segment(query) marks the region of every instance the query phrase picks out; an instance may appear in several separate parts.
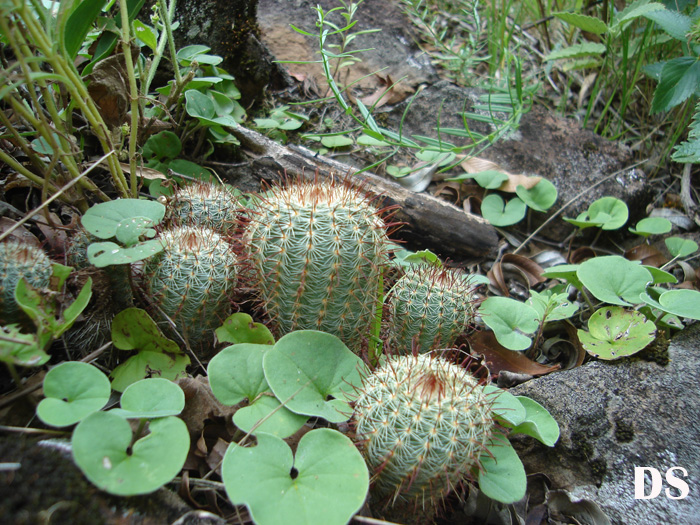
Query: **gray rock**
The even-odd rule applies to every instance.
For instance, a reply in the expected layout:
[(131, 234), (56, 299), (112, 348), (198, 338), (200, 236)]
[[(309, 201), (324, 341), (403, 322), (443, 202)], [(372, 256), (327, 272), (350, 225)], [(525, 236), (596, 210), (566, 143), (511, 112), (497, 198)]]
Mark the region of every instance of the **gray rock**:
[[(529, 438), (513, 438), (528, 473), (544, 473), (552, 482), (554, 488), (568, 490), (573, 497), (592, 500), (617, 524), (656, 525), (662, 523), (685, 524), (700, 523), (700, 324), (695, 324), (672, 340), (669, 349), (670, 363), (666, 366), (637, 359), (628, 359), (617, 362), (595, 361), (578, 368), (538, 378), (510, 390), (512, 394), (528, 396), (545, 406), (561, 426), (561, 438), (552, 450)], [(683, 499), (667, 499), (665, 488), (669, 489), (671, 496), (679, 496), (679, 491), (664, 482), (660, 495), (652, 499), (635, 499), (635, 467), (652, 467), (659, 470), (662, 480), (670, 467), (683, 467), (687, 472), (687, 478), (678, 470), (674, 475), (689, 484), (689, 495)], [(650, 495), (651, 481), (648, 475), (643, 494)]]

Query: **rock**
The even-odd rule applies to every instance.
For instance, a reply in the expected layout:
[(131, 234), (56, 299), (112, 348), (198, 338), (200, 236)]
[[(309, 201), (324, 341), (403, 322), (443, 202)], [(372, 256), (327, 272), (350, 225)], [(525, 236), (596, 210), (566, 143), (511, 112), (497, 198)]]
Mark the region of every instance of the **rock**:
[[(361, 87), (374, 88), (379, 86), (378, 79), (371, 74), (381, 71), (380, 75), (389, 76), (395, 81), (401, 80), (411, 86), (426, 82), (437, 81), (437, 75), (428, 58), (415, 43), (416, 39), (413, 27), (396, 2), (389, 2), (382, 0), (365, 0), (357, 9), (354, 18), (358, 23), (348, 33), (379, 28), (382, 31), (359, 35), (352, 43), (348, 50), (366, 49), (357, 56), (362, 60), (346, 70), (350, 76), (341, 80), (347, 84), (359, 79)], [(275, 0), (259, 0), (258, 21), (261, 31), (261, 40), (278, 60), (319, 61), (319, 44), (317, 39), (299, 34), (291, 28), (290, 23), (314, 35), (316, 31), (317, 12), (313, 8), (320, 4), (325, 13), (342, 5), (336, 0), (289, 0), (282, 2)], [(285, 64), (292, 75), (312, 77), (321, 90), (325, 90), (326, 83), (320, 63), (310, 64)], [(329, 15), (329, 19), (341, 27), (347, 23), (338, 11)]]
[[(518, 130), (498, 141), (476, 156), (498, 163), (504, 170), (514, 174), (539, 175), (551, 181), (558, 190), (558, 199), (548, 213), (533, 213), (533, 223), (535, 227), (573, 198), (581, 196), (564, 211), (563, 216), (574, 217), (586, 209), (591, 202), (603, 196), (614, 196), (626, 202), (630, 210), (630, 224), (643, 217), (650, 194), (646, 175), (638, 168), (627, 168), (634, 164), (633, 153), (625, 146), (605, 139), (581, 127), (576, 121), (566, 119), (536, 106), (522, 116)], [(403, 117), (403, 132), (408, 136), (416, 134), (437, 138), (438, 113), (441, 128), (464, 128), (462, 112), (475, 112), (472, 108), (482, 92), (457, 86), (447, 81), (442, 81), (425, 89), (415, 97), (409, 108), (407, 102), (400, 104), (391, 111), (389, 119), (391, 129), (397, 129)], [(573, 231), (573, 226), (556, 219), (543, 231), (544, 235), (560, 242)], [(469, 120), (470, 130), (485, 134), (492, 133), (496, 128), (490, 124)], [(458, 145), (468, 144), (470, 139), (442, 134), (442, 139)], [(499, 119), (508, 119), (506, 114), (496, 114)], [(583, 192), (597, 183), (601, 183), (590, 191)], [(602, 180), (614, 174), (609, 180)]]
[[(611, 362), (595, 361), (575, 369), (551, 374), (528, 382), (510, 390), (512, 394), (529, 396), (548, 409), (560, 426), (562, 437), (553, 449), (541, 445), (530, 437), (515, 437), (513, 441), (528, 473), (543, 473), (552, 481), (553, 488), (568, 490), (573, 498), (593, 500), (616, 524), (655, 525), (662, 523), (698, 523), (700, 512), (700, 430), (700, 324), (694, 324), (671, 341), (669, 348), (670, 363), (665, 366), (635, 358)], [(657, 468), (663, 480), (667, 470), (675, 466), (686, 469), (687, 477), (677, 470), (674, 475), (689, 484), (689, 497), (674, 500), (667, 498), (665, 489), (669, 488), (671, 496), (679, 496), (679, 491), (665, 483), (658, 498), (635, 500), (635, 467)], [(648, 496), (652, 489), (651, 480), (649, 475), (643, 492)]]
[(284, 69), (276, 63), (265, 46), (259, 40), (260, 32), (256, 20), (258, 0), (181, 0), (177, 3), (175, 20), (180, 25), (173, 33), (177, 49), (190, 45), (209, 45), (212, 54), (219, 55), (224, 59), (220, 66), (235, 77), (235, 82), (242, 95), (241, 102), (246, 108), (254, 102), (260, 102), (267, 89), (281, 89), (289, 85), (290, 80)]

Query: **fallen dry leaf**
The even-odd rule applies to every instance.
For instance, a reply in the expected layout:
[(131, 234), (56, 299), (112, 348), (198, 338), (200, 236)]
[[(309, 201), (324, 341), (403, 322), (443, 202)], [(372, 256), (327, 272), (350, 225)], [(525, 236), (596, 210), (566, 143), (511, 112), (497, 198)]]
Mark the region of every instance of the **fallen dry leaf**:
[(380, 75), (374, 75), (378, 80), (381, 87), (372, 94), (361, 99), (362, 103), (369, 107), (379, 108), (385, 105), (393, 105), (401, 102), (413, 93), (414, 89), (401, 81), (394, 83), (390, 75), (384, 77)]
[(633, 261), (641, 261), (642, 264), (658, 268), (664, 265), (667, 261), (666, 257), (656, 248), (647, 244), (641, 244), (628, 250), (624, 253), (624, 257)]
[(491, 331), (481, 331), (473, 334), (468, 337), (469, 344), (473, 352), (484, 355), (486, 363), (493, 378), (496, 378), (501, 370), (505, 370), (511, 372), (527, 374), (533, 376), (543, 375), (559, 369), (560, 365), (547, 366), (533, 361), (526, 357), (523, 353), (510, 350), (500, 345)]
[(204, 425), (205, 420), (217, 417), (222, 417), (230, 421), (238, 406), (229, 407), (222, 404), (215, 398), (212, 392), (207, 379), (202, 376), (198, 376), (194, 378), (189, 377), (179, 378), (176, 382), (183, 390), (185, 394), (185, 407), (180, 417), (186, 424), (191, 436), (197, 436), (201, 435)]
[(527, 189), (534, 187), (543, 177), (537, 176), (529, 176), (522, 174), (513, 174), (504, 169), (498, 164), (483, 158), (473, 157), (466, 157), (460, 164), (467, 174), (472, 174), (492, 170), (502, 172), (509, 178), (500, 185), (497, 190), (510, 193), (515, 193), (517, 187), (521, 185)]

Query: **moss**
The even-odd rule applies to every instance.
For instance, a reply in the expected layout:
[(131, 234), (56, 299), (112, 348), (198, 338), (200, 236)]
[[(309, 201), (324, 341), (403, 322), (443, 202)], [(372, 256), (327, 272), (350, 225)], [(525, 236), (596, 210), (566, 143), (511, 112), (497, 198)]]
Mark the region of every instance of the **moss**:
[(634, 438), (634, 429), (632, 424), (628, 422), (621, 419), (615, 419), (615, 428), (614, 432), (615, 438), (618, 442), (623, 443), (631, 442)]
[(660, 330), (657, 333), (656, 339), (642, 351), (638, 355), (640, 358), (650, 362), (654, 362), (661, 366), (667, 366), (670, 360), (668, 352), (669, 344), (669, 340), (664, 331)]
[(597, 486), (600, 486), (605, 475), (607, 471), (607, 464), (603, 458), (596, 458), (588, 463), (595, 482)]

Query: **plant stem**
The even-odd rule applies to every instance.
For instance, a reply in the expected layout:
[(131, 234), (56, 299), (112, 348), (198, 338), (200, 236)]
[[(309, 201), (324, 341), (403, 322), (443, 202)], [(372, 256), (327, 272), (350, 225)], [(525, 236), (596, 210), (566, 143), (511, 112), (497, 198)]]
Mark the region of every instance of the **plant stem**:
[(131, 121), (129, 139), (130, 183), (131, 197), (137, 198), (138, 194), (136, 156), (136, 152), (139, 124), (139, 107), (138, 103), (139, 97), (131, 51), (130, 34), (130, 24), (128, 14), (127, 0), (120, 0), (120, 4), (122, 25), (122, 44), (125, 63), (129, 83), (131, 116)]

